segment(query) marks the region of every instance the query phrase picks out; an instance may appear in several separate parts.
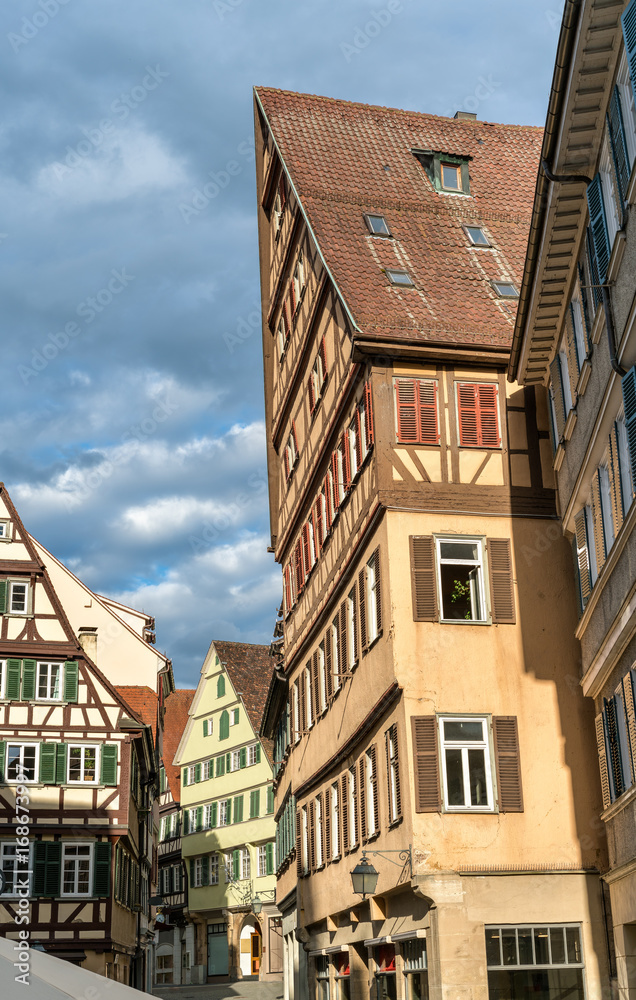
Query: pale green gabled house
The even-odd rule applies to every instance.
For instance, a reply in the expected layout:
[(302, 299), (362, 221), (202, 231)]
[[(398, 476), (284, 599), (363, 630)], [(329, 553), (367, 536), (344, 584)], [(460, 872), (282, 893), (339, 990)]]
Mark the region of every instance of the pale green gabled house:
[(281, 920), (275, 904), (275, 828), (271, 744), (258, 736), (272, 666), (269, 647), (213, 640), (203, 664), (201, 676), (174, 761), (180, 772), (183, 823), (182, 852), (188, 880), (188, 917), (195, 926), (197, 970), (193, 970), (192, 982), (214, 981), (215, 977), (282, 979), (282, 949)]

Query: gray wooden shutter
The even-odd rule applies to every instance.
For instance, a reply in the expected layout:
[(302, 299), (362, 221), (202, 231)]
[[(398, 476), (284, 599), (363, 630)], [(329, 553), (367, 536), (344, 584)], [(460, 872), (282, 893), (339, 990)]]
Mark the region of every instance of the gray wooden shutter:
[(552, 397), (554, 405), (554, 411), (556, 422), (556, 435), (555, 448), (557, 447), (563, 434), (567, 417), (564, 392), (560, 358), (557, 353), (550, 365), (550, 372), (552, 392)]
[[(360, 571), (358, 579), (358, 592), (360, 623), (360, 628), (361, 648), (363, 653), (368, 649), (368, 634), (366, 614), (366, 567)], [(339, 663), (339, 670), (341, 669)]]
[(361, 841), (366, 843), (368, 830), (367, 817), (366, 775), (366, 753), (359, 759), (359, 802), (360, 806), (359, 825)]
[(518, 733), (517, 721), (516, 717), (494, 716), (493, 721), (493, 731), (499, 799), (499, 808), (501, 812), (523, 812), (523, 801)]
[(631, 81), (636, 101), (636, 0), (631, 0), (622, 15), (622, 26), (624, 41), (629, 67)]
[(587, 188), (587, 197), (592, 238), (599, 276), (599, 284), (604, 284), (606, 280), (611, 250), (609, 239), (601, 180), (601, 175), (597, 174)]
[(101, 747), (100, 776), (100, 781), (102, 785), (109, 786), (117, 786), (117, 771), (118, 749), (117, 745), (106, 744)]
[(414, 761), (415, 799), (415, 812), (441, 812), (441, 800), (436, 716), (412, 717), (412, 730)]
[(435, 570), (435, 545), (433, 536), (409, 536), (413, 609), (413, 615), (414, 621), (427, 621), (432, 622), (438, 620), (437, 588)]
[(620, 199), (622, 216), (624, 217), (630, 175), (629, 158), (627, 152), (619, 86), (615, 85), (608, 107), (606, 118)]
[(498, 624), (516, 624), (516, 619), (512, 568), (511, 547), (509, 539), (487, 539), (487, 546), (489, 566), (492, 622)]
[(595, 723), (598, 755), (599, 759), (600, 774), (603, 803), (603, 808), (607, 808), (611, 803), (606, 744), (603, 715), (600, 713), (596, 716)]
[(623, 397), (627, 437), (633, 485), (636, 486), (636, 366), (633, 366), (621, 380), (621, 385)]
[(111, 863), (112, 846), (110, 842), (96, 842), (94, 846), (93, 871), (93, 896), (100, 898), (108, 897), (110, 894), (110, 885)]
[(575, 535), (576, 557), (580, 587), (580, 596), (582, 608), (585, 608), (591, 592), (591, 581), (589, 559), (589, 544), (587, 534), (586, 512), (584, 507), (575, 517), (574, 521), (575, 525)]
[(64, 667), (64, 701), (77, 704), (78, 696), (79, 665), (76, 661), (66, 661)]
[(24, 659), (22, 662), (22, 688), (21, 701), (30, 701), (35, 699), (36, 675), (36, 661), (31, 659)]

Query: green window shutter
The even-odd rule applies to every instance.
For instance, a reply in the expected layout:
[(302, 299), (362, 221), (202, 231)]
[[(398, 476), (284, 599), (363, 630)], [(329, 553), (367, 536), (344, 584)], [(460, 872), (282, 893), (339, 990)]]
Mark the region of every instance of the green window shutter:
[(194, 859), (190, 858), (190, 888), (194, 887), (195, 869), (195, 864)]
[(225, 709), (221, 714), (219, 722), (219, 740), (223, 740), (229, 738), (229, 713)]
[(216, 758), (216, 777), (223, 776), (225, 773), (225, 756), (220, 756)]
[(271, 842), (266, 844), (266, 874), (271, 876), (274, 872), (274, 844)]
[(267, 788), (267, 813), (274, 813), (274, 793), (273, 786), (269, 785)]
[(4, 782), (4, 778), (6, 759), (6, 741), (2, 740), (0, 742), (0, 782)]
[(62, 851), (62, 846), (61, 842), (47, 842), (46, 876), (45, 881), (45, 895), (48, 897), (54, 897), (59, 896), (61, 885)]
[(93, 873), (93, 895), (98, 898), (110, 897), (110, 884), (111, 864), (112, 846), (110, 842), (97, 842), (94, 846)]
[(238, 849), (233, 851), (233, 878), (235, 881), (240, 879), (240, 852)]
[(240, 709), (236, 708), (232, 710), (233, 718), (233, 725), (237, 725), (239, 722), (239, 710)]
[(234, 823), (242, 822), (243, 818), (243, 799), (245, 798), (241, 795), (234, 798)]
[(182, 783), (184, 787), (188, 785), (188, 768), (184, 766), (183, 771), (183, 779)]
[(182, 819), (183, 834), (185, 837), (189, 832), (189, 810), (185, 809), (183, 812), (183, 821)]
[(30, 701), (35, 699), (36, 660), (28, 659), (22, 660), (22, 691), (21, 700), (26, 701)]
[(117, 786), (117, 771), (118, 749), (117, 745), (109, 744), (101, 746), (100, 763), (100, 784), (107, 786)]
[(225, 679), (224, 675), (220, 675), (217, 681), (217, 697), (221, 697), (225, 695)]
[(67, 757), (68, 749), (66, 744), (62, 743), (58, 743), (56, 746), (56, 784), (60, 785), (66, 783), (67, 777)]
[(260, 743), (257, 743), (255, 749), (255, 762), (256, 764), (260, 763), (261, 759), (261, 748)]
[(201, 766), (202, 768), (201, 762), (197, 762), (195, 766), (195, 783), (199, 783), (201, 780)]
[(41, 897), (45, 895), (46, 866), (47, 848), (47, 842), (41, 841), (36, 841), (34, 845), (33, 874), (33, 893), (35, 897)]
[(73, 703), (77, 703), (78, 697), (79, 664), (75, 661), (66, 661), (64, 665), (64, 701)]
[(600, 285), (605, 283), (611, 250), (609, 240), (600, 173), (597, 174), (587, 188), (587, 197), (593, 246), (598, 268)]
[(624, 12), (622, 16), (622, 27), (625, 47), (628, 61), (631, 80), (636, 100), (636, 0), (631, 0)]
[(226, 755), (226, 761), (225, 766), (228, 774), (231, 770), (231, 753), (228, 752)]
[(633, 366), (622, 379), (621, 384), (623, 397), (627, 440), (630, 459), (632, 478), (632, 483), (636, 483), (636, 366)]
[(208, 736), (208, 720), (204, 718), (203, 723), (203, 736), (206, 737)]
[(228, 798), (227, 803), (227, 825), (230, 825), (232, 822), (232, 800)]
[(5, 614), (6, 610), (7, 583), (4, 579), (3, 579), (0, 583), (0, 614)]
[(196, 809), (196, 832), (200, 832), (203, 827), (203, 806), (198, 806)]
[(550, 364), (552, 394), (556, 423), (557, 440), (555, 442), (555, 449), (558, 447), (559, 441), (563, 434), (567, 417), (560, 358), (558, 353)]
[(202, 885), (209, 885), (209, 856), (203, 856), (201, 860), (202, 860)]
[(240, 749), (239, 760), (240, 764), (240, 768), (245, 768), (247, 764), (247, 749), (244, 747)]
[(625, 203), (630, 175), (629, 159), (626, 144), (620, 92), (618, 86), (615, 86), (609, 104), (606, 118), (620, 197), (622, 216), (625, 212)]
[(211, 808), (211, 828), (216, 828), (218, 819), (218, 806), (217, 802), (213, 802)]
[(260, 811), (260, 790), (256, 790), (251, 792), (250, 797), (250, 818), (258, 818)]
[(56, 776), (56, 750), (57, 744), (52, 742), (40, 744), (39, 779), (40, 783), (45, 784), (55, 784)]
[(6, 695), (7, 699), (12, 700), (20, 700), (21, 667), (21, 660), (17, 659), (7, 659), (7, 672)]

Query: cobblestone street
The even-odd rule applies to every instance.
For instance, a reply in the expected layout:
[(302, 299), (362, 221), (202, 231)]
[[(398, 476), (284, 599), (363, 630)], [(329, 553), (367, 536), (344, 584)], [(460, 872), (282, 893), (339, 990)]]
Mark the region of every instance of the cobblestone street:
[(283, 994), (283, 985), (282, 981), (262, 983), (254, 980), (243, 980), (238, 982), (198, 985), (164, 987), (154, 989), (153, 995), (164, 1000), (224, 1000), (228, 998), (235, 1000), (282, 1000)]

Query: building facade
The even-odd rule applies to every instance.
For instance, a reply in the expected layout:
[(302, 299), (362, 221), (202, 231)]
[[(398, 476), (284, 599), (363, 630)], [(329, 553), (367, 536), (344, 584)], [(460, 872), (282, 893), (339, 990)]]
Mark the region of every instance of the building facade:
[[(0, 905), (0, 934), (16, 939), (24, 926), (31, 940), (57, 956), (124, 983), (143, 988), (151, 984), (153, 932), (149, 899), (156, 891), (156, 797), (154, 791), (161, 726), (161, 712), (157, 686), (168, 693), (171, 683), (170, 665), (105, 602), (92, 593), (28, 535), (4, 487), (0, 485), (0, 537), (3, 543), (0, 570), (0, 835), (5, 883)], [(99, 665), (98, 630), (109, 636), (123, 676), (135, 674), (153, 686), (121, 686)], [(82, 606), (65, 598), (80, 591)]]
[[(283, 639), (268, 696), (262, 732), (275, 740), (277, 903), (283, 917), (285, 998), (379, 998), (553, 996), (600, 998), (609, 975), (602, 884), (607, 849), (596, 819), (601, 796), (594, 753), (586, 737), (593, 717), (580, 689), (570, 551), (557, 526), (546, 392), (505, 381), (543, 133), (537, 129), (481, 123), (465, 113), (450, 119), (257, 88), (255, 108), (266, 415), (272, 548), (284, 574)], [(350, 871), (370, 861), (378, 872), (377, 886), (364, 896), (354, 893)]]
[(572, 546), (578, 609), (575, 633), (581, 645), (581, 688), (594, 705), (595, 724), (587, 736), (596, 745), (603, 797), (599, 825), (606, 827), (610, 866), (604, 878), (609, 890), (613, 928), (612, 980), (622, 998), (636, 995), (636, 554), (634, 487), (636, 464), (636, 340), (634, 317), (636, 162), (636, 3), (619, 2), (602, 8), (587, 1), (567, 7), (562, 26), (532, 224), (509, 375), (526, 385), (549, 386), (554, 463), (562, 527)]
[(180, 768), (182, 825), (181, 849), (188, 882), (188, 916), (195, 929), (195, 959), (190, 981), (203, 982), (219, 977), (273, 979), (282, 978), (282, 945), (280, 916), (275, 905), (275, 860), (271, 744), (258, 736), (271, 666), (268, 647), (217, 641), (212, 642), (201, 671), (201, 678), (189, 711), (189, 718), (173, 762)]

